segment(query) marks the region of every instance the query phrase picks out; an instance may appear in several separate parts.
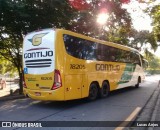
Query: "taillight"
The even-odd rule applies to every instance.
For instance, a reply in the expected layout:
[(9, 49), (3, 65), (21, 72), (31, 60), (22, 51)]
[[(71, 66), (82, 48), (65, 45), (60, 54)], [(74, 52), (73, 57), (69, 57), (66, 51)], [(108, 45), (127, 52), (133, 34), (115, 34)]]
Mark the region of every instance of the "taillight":
[(54, 83), (52, 89), (53, 90), (54, 90), (62, 86), (62, 81), (61, 77), (60, 72), (59, 70), (55, 70), (54, 77)]

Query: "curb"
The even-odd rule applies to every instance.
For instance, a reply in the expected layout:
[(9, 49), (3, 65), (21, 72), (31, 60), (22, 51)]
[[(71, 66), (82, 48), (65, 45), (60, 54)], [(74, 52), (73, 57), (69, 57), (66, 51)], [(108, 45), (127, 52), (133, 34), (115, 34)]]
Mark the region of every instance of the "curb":
[[(152, 122), (156, 121), (156, 118), (159, 107), (160, 99), (160, 95), (159, 93), (158, 95), (157, 98), (158, 96), (157, 101), (155, 105), (155, 108), (153, 112), (151, 117), (151, 121), (154, 121)], [(160, 94), (160, 79), (158, 85), (159, 92)], [(148, 130), (153, 130), (155, 128), (153, 127), (149, 127)]]
[(12, 95), (14, 96), (9, 95), (11, 96), (2, 97), (0, 98), (0, 102), (3, 101), (13, 100), (18, 99), (27, 98), (23, 95)]

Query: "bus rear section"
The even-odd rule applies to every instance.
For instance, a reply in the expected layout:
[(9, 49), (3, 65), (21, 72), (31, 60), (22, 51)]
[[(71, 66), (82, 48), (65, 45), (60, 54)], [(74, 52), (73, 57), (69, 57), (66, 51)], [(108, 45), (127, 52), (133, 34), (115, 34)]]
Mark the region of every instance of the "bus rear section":
[(32, 99), (43, 100), (64, 100), (64, 91), (62, 85), (62, 79), (60, 70), (56, 69), (56, 55), (55, 50), (56, 44), (55, 46), (56, 40), (56, 31), (52, 29), (46, 29), (44, 30), (30, 33), (25, 37), (23, 45), (23, 69), (24, 75), (24, 94), (32, 98)]

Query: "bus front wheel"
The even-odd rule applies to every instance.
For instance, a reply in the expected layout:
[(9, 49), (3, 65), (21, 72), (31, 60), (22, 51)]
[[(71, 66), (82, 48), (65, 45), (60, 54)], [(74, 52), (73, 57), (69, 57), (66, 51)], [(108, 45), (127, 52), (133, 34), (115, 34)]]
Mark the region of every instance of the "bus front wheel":
[(102, 87), (100, 90), (100, 97), (103, 98), (107, 97), (109, 94), (110, 90), (109, 86), (107, 82), (103, 82)]
[(98, 90), (97, 85), (94, 83), (93, 82), (90, 86), (89, 93), (88, 100), (92, 101), (96, 99), (97, 98)]
[(141, 78), (139, 76), (136, 86), (135, 84), (135, 88), (139, 88), (139, 84), (141, 83)]

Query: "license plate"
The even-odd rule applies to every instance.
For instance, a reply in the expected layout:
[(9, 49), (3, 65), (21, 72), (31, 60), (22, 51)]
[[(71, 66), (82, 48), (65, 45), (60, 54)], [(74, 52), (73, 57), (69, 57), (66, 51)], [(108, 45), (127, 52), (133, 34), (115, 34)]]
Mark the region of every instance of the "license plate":
[(41, 96), (41, 93), (39, 92), (35, 92), (36, 97), (37, 96)]

